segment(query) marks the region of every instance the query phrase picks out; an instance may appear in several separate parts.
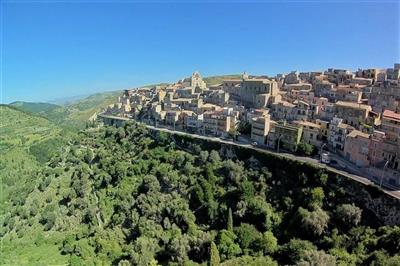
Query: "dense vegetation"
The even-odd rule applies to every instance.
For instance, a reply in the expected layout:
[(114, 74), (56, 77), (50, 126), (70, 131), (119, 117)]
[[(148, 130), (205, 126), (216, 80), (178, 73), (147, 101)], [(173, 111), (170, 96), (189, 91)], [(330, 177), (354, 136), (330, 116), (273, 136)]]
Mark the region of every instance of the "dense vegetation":
[(31, 115), (6, 105), (0, 105), (0, 112), (1, 121), (0, 134), (0, 180), (2, 185), (2, 189), (0, 197), (0, 212), (2, 215), (9, 204), (9, 196), (17, 193), (24, 188), (28, 178), (41, 168), (46, 161), (50, 159), (53, 155), (58, 154), (60, 148), (66, 144), (67, 139), (74, 134), (70, 131), (62, 129), (45, 118)]
[(59, 150), (58, 155), (53, 155), (46, 167), (33, 173), (27, 173), (29, 182), (23, 185), (23, 189), (10, 197), (9, 213), (2, 215), (1, 234), (3, 245), (3, 253), (0, 264), (53, 264), (90, 265), (94, 264), (145, 265), (167, 264), (258, 265), (296, 264), (303, 265), (398, 265), (400, 261), (400, 227), (381, 226), (378, 218), (352, 202), (344, 189), (327, 186), (330, 177), (322, 171), (309, 171), (299, 165), (296, 171), (271, 171), (255, 158), (247, 160), (223, 159), (216, 150), (203, 150), (200, 146), (190, 142), (183, 145), (164, 134), (151, 134), (139, 124), (128, 124), (123, 127), (90, 128), (80, 133), (70, 144)]

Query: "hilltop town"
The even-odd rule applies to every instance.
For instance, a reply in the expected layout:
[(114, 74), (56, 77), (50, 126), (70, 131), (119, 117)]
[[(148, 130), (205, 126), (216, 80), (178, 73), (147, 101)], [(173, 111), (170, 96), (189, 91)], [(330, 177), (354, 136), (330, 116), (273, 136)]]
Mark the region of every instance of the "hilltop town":
[[(343, 169), (353, 166), (370, 179), (382, 185), (400, 187), (400, 64), (395, 64), (393, 68), (381, 69), (360, 69), (354, 72), (342, 69), (329, 69), (325, 71), (309, 72), (293, 72), (286, 74), (279, 74), (273, 77), (263, 76), (252, 76), (245, 73), (240, 78), (223, 80), (220, 84), (207, 86), (199, 72), (194, 72), (190, 78), (183, 79), (168, 85), (125, 90), (116, 103), (108, 107), (105, 114), (141, 121), (156, 127), (166, 127), (173, 130), (246, 142), (258, 147), (273, 150), (290, 152), (303, 155), (319, 157), (333, 155), (330, 159), (325, 158), (327, 163)], [(342, 158), (346, 164), (333, 165), (337, 162), (331, 158)]]

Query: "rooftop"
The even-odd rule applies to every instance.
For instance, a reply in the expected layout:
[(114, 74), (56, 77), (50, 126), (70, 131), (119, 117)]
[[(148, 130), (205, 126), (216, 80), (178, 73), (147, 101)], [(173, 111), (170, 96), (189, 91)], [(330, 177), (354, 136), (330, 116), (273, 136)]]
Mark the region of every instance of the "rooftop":
[(341, 101), (337, 101), (335, 105), (337, 106), (341, 106), (346, 107), (355, 108), (369, 110), (371, 107), (369, 105), (361, 104), (353, 102)]
[(317, 128), (321, 128), (321, 125), (311, 122), (307, 121), (293, 121), (294, 124), (298, 124), (304, 126), (312, 127)]
[(285, 101), (281, 101), (273, 104), (276, 105), (274, 104), (279, 105), (281, 105), (287, 107), (293, 107), (291, 108), (295, 107), (295, 105), (289, 102)]
[(370, 136), (370, 135), (357, 130), (354, 130), (350, 132), (347, 136), (349, 137), (356, 138), (356, 137), (369, 138)]
[(400, 121), (400, 113), (397, 113), (390, 110), (385, 110), (383, 113), (383, 117), (386, 118), (392, 119)]
[(349, 125), (344, 123), (340, 123), (338, 126), (338, 128), (343, 128), (344, 129), (351, 128), (353, 127)]

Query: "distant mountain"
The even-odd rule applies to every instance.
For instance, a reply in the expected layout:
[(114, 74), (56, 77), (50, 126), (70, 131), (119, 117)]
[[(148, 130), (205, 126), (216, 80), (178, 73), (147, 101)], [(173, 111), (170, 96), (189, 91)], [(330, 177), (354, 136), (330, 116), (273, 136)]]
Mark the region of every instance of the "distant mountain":
[(91, 95), (92, 94), (81, 94), (83, 95), (78, 95), (66, 97), (58, 98), (52, 100), (46, 101), (46, 102), (58, 105), (66, 105), (71, 104), (77, 101), (85, 98)]
[(92, 116), (96, 113), (107, 107), (107, 106), (116, 102), (118, 97), (123, 91), (114, 91), (112, 92), (107, 92), (94, 94), (82, 99), (75, 101), (63, 106), (49, 103), (20, 102), (14, 102), (9, 105), (18, 109), (32, 114), (36, 114), (44, 117), (57, 124), (58, 125), (82, 129)]

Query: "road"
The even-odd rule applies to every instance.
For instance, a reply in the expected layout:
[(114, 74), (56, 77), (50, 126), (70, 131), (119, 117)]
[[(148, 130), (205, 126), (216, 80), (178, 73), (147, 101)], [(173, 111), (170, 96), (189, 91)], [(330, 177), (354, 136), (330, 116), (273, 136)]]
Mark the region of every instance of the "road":
[[(259, 152), (267, 153), (276, 156), (307, 163), (323, 168), (335, 173), (345, 176), (365, 185), (371, 185), (375, 183), (364, 177), (341, 170), (332, 167), (321, 163), (316, 159), (308, 157), (297, 156), (293, 154), (281, 152), (279, 153), (263, 148), (256, 147), (248, 143), (235, 142), (228, 140), (222, 139), (217, 137), (213, 137), (195, 134), (174, 130), (168, 128), (162, 127), (156, 127), (149, 125), (145, 124), (147, 128), (154, 130), (166, 132), (172, 134), (184, 135), (201, 139), (213, 141), (225, 144), (233, 145), (255, 150)], [(395, 188), (381, 188), (385, 193), (395, 198), (400, 199), (400, 190), (392, 190)], [(354, 167), (348, 165), (350, 164), (337, 155), (333, 158), (340, 163), (345, 165), (349, 168), (355, 171)]]
[[(233, 145), (255, 150), (259, 152), (267, 153), (276, 156), (286, 158), (297, 161), (311, 164), (318, 167), (326, 169), (330, 171), (347, 177), (360, 183), (367, 185), (373, 185), (374, 182), (365, 177), (361, 176), (362, 172), (342, 158), (338, 156), (333, 154), (333, 158), (342, 165), (346, 165), (346, 169), (354, 172), (352, 173), (337, 169), (322, 163), (317, 159), (306, 157), (299, 156), (289, 153), (282, 152), (278, 153), (274, 151), (264, 148), (258, 147), (251, 145), (249, 139), (248, 142), (236, 142), (220, 138), (201, 135), (189, 133), (168, 128), (164, 127), (156, 127), (143, 123), (147, 128), (154, 130), (166, 132), (171, 134), (175, 134), (188, 136), (206, 140), (213, 141), (225, 144)], [(381, 189), (383, 192), (395, 198), (400, 199), (400, 190), (397, 188), (384, 185)], [(114, 119), (121, 119), (121, 117), (100, 114), (99, 116)], [(124, 120), (130, 120), (125, 118)], [(243, 137), (241, 141), (244, 141)]]

